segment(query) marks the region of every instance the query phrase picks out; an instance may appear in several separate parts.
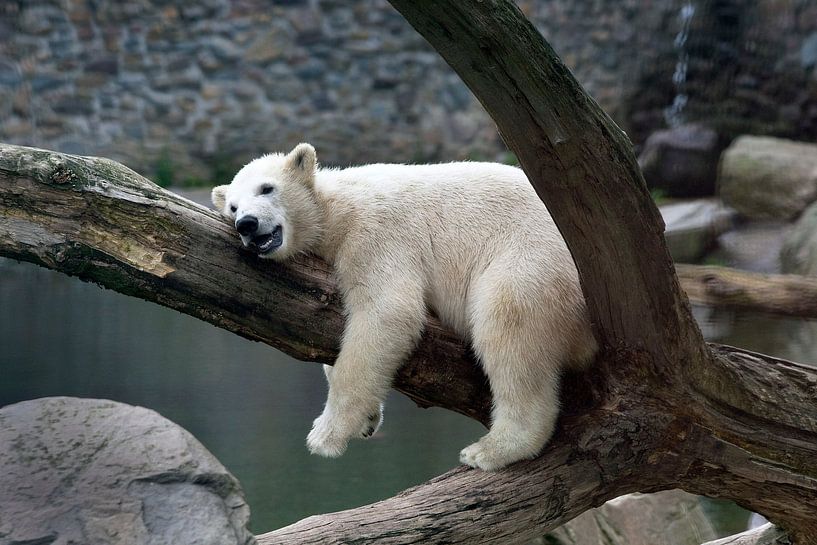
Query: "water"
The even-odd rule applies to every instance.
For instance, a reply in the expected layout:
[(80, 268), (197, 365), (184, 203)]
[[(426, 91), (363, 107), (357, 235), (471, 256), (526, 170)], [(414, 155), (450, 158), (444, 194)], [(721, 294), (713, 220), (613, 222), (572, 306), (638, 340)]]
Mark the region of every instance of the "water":
[[(320, 412), (326, 391), (321, 366), (298, 362), (266, 346), (246, 340), (188, 316), (30, 265), (0, 259), (0, 406), (37, 397), (63, 395), (111, 399), (152, 408), (190, 431), (240, 479), (252, 510), (251, 528), (257, 533), (277, 528), (312, 514), (340, 510), (377, 501), (456, 466), (458, 450), (481, 435), (483, 428), (465, 417), (437, 409), (420, 410), (397, 393), (389, 398), (384, 429), (370, 441), (354, 441), (341, 459), (330, 460), (308, 455), (303, 442), (312, 420)], [(709, 339), (804, 362), (817, 362), (816, 323), (701, 308), (695, 311)], [(725, 502), (714, 502), (710, 510), (718, 512), (722, 528), (741, 529), (748, 515)]]
[(697, 307), (692, 310), (707, 340), (737, 347), (817, 367), (817, 321), (798, 318), (792, 318), (723, 309), (714, 309), (707, 307)]
[(682, 113), (688, 101), (688, 97), (685, 91), (689, 58), (689, 54), (686, 47), (690, 29), (691, 22), (696, 10), (694, 5), (691, 1), (687, 1), (682, 6), (679, 12), (680, 29), (674, 40), (674, 46), (678, 53), (678, 58), (672, 78), (676, 94), (671, 105), (664, 110), (664, 116), (668, 126), (673, 128), (682, 125), (684, 120)]
[(485, 432), (481, 426), (464, 417), (441, 409), (420, 410), (402, 396), (393, 394), (387, 402), (384, 429), (369, 441), (354, 441), (341, 459), (329, 460), (309, 455), (303, 443), (312, 421), (320, 412), (325, 396), (325, 382), (320, 365), (300, 363), (269, 347), (249, 341), (177, 312), (33, 266), (0, 259), (0, 406), (32, 398), (59, 395), (110, 399), (151, 408), (190, 431), (242, 482), (252, 511), (251, 528), (257, 533), (277, 528), (312, 514), (335, 511), (370, 503), (422, 482), (457, 465), (458, 451)]

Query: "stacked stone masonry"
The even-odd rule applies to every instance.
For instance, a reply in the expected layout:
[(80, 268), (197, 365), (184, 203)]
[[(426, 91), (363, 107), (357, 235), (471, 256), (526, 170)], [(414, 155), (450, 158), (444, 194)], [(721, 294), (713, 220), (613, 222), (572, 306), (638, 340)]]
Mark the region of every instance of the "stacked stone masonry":
[[(225, 181), (235, 168), (259, 153), (287, 149), (301, 140), (315, 143), (323, 163), (338, 165), (380, 161), (439, 161), (465, 158), (505, 160), (509, 157), (492, 123), (460, 79), (385, 0), (204, 0), (196, 3), (179, 0), (0, 0), (0, 141), (112, 157), (145, 174), (175, 181)], [(532, 19), (593, 96), (638, 143), (653, 130), (666, 126), (666, 109), (680, 92), (690, 96), (684, 115), (715, 120), (724, 131), (757, 132), (808, 138), (817, 137), (817, 6), (813, 0), (655, 0), (521, 1), (518, 6)], [(677, 38), (682, 29), (681, 10), (688, 4), (695, 7), (686, 41), (680, 49)], [(682, 55), (689, 57), (683, 84), (672, 81)]]

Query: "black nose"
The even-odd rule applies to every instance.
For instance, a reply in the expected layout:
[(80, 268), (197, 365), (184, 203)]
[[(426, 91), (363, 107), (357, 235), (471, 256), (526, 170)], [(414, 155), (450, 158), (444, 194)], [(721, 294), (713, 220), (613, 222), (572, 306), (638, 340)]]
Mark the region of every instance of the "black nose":
[(259, 223), (257, 218), (253, 216), (244, 216), (237, 221), (236, 222), (235, 226), (238, 232), (242, 235), (247, 236), (251, 236), (257, 231)]

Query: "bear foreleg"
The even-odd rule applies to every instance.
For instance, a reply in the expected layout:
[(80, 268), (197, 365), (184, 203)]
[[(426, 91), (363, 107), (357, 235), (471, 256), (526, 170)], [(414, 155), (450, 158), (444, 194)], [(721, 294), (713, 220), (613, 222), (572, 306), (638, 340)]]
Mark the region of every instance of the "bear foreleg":
[(421, 335), (425, 319), (425, 310), (421, 290), (402, 290), (378, 296), (367, 295), (365, 299), (357, 300), (354, 293), (346, 295), (348, 316), (339, 354), (334, 366), (326, 372), (329, 390), (324, 412), (313, 422), (313, 427), (307, 438), (307, 446), (312, 453), (330, 457), (340, 456), (345, 450), (350, 439), (358, 437), (369, 437), (376, 431), (382, 421), (382, 405), (398, 368), (406, 359)]

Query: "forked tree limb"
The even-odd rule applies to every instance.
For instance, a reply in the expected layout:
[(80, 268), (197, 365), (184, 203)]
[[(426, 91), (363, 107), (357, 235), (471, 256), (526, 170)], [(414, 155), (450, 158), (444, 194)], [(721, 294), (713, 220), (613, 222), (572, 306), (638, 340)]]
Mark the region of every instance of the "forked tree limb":
[[(556, 436), (541, 457), (492, 475), (460, 468), (388, 500), (356, 510), (314, 517), (261, 537), (261, 543), (339, 543), (367, 535), (376, 543), (404, 543), (427, 538), (427, 542), (479, 543), (494, 535), (498, 542), (539, 535), (610, 498), (633, 491), (647, 492), (677, 487), (711, 496), (731, 498), (795, 530), (811, 527), (817, 507), (817, 370), (727, 347), (714, 347), (714, 360), (699, 385), (669, 389), (648, 366), (623, 368), (615, 357), (602, 357), (593, 372), (568, 377), (564, 389), (565, 411)], [(280, 266), (243, 253), (231, 227), (211, 211), (161, 189), (115, 162), (0, 144), (0, 255), (26, 260), (194, 315), (224, 328), (277, 347), (300, 359), (332, 362), (343, 323), (340, 302), (327, 264), (306, 256), (290, 266)], [(489, 400), (485, 382), (461, 341), (435, 324), (399, 376), (398, 387), (417, 401), (453, 409), (485, 422)]]
[[(561, 395), (566, 407), (555, 436), (539, 457), (492, 474), (459, 468), (385, 501), (354, 510), (311, 518), (259, 538), (262, 543), (508, 543), (532, 538), (613, 497), (632, 491), (648, 492), (677, 487), (696, 493), (732, 499), (766, 516), (803, 544), (815, 543), (817, 503), (817, 369), (725, 347), (706, 347), (681, 291), (663, 237), (663, 223), (646, 190), (627, 138), (583, 91), (545, 41), (511, 1), (390, 0), (458, 72), (487, 109), (560, 228), (576, 262), (602, 354), (590, 372), (569, 378)], [(324, 263), (307, 257), (288, 268), (260, 262), (238, 252), (232, 231), (213, 213), (151, 187), (143, 179), (109, 161), (77, 158), (6, 146), (0, 147), (0, 253), (55, 268), (202, 318), (305, 359), (331, 361), (344, 323), (336, 290)], [(401, 371), (396, 386), (417, 400), (457, 410), (486, 422), (489, 399), (486, 384), (461, 342), (434, 324), (411, 360)]]

